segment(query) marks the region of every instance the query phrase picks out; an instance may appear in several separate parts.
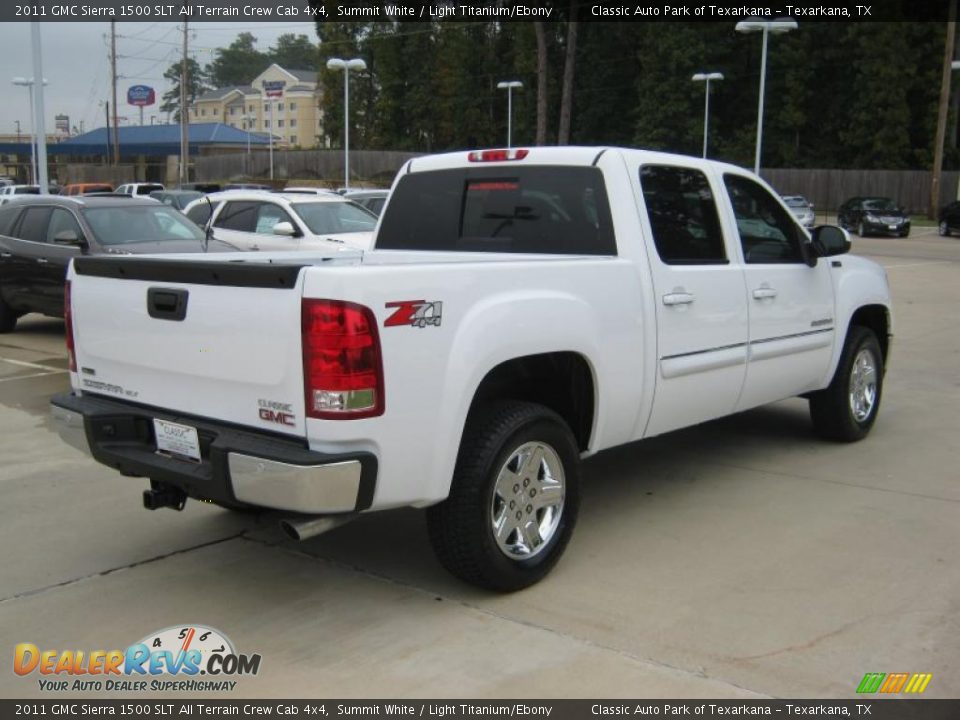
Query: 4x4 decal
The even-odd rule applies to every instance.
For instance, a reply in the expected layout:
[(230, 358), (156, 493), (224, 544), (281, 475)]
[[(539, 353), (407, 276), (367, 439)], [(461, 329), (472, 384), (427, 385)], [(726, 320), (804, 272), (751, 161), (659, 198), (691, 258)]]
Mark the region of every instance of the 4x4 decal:
[(440, 326), (442, 318), (442, 301), (413, 300), (407, 301), (387, 302), (385, 308), (397, 308), (384, 322), (384, 327), (408, 326), (424, 328), (428, 325)]

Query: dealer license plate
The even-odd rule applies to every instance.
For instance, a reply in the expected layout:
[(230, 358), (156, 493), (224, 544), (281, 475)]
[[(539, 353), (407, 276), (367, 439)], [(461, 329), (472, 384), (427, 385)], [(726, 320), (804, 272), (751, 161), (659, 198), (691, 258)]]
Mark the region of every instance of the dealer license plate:
[(201, 459), (199, 440), (197, 431), (194, 427), (157, 419), (153, 419), (154, 424), (157, 449), (158, 453), (199, 463)]
[(891, 230), (896, 230), (898, 226), (894, 224), (891, 224), (887, 227)]

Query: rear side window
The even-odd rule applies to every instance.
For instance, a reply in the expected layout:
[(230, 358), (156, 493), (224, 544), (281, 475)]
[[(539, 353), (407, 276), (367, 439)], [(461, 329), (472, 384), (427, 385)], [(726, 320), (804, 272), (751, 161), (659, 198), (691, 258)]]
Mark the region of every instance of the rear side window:
[(5, 207), (0, 206), (0, 235), (10, 235), (14, 223), (20, 212), (21, 208), (14, 205), (8, 205)]
[(206, 224), (214, 210), (219, 206), (220, 202), (208, 202), (204, 201), (191, 208), (186, 214), (189, 219), (202, 228)]
[(260, 204), (256, 202), (228, 202), (217, 218), (214, 224), (217, 227), (229, 230), (248, 232), (255, 232), (257, 224), (257, 212)]
[(714, 197), (707, 179), (698, 169), (649, 165), (640, 169), (640, 181), (658, 255), (665, 264), (722, 264), (727, 262), (723, 238)]
[(499, 166), (491, 168), (466, 168), (409, 174), (402, 177), (385, 212), (377, 239), (379, 249), (561, 254), (617, 255), (606, 189), (600, 169), (590, 167), (549, 167), (531, 166), (519, 168)]
[(16, 237), (26, 240), (37, 242), (44, 242), (46, 229), (51, 210), (49, 207), (30, 207), (25, 210), (22, 216), (16, 233)]

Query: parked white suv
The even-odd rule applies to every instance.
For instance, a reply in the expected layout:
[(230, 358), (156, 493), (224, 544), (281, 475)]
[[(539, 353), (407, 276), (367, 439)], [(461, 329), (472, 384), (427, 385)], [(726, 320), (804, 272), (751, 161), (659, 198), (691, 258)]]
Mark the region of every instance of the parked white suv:
[(158, 183), (128, 183), (118, 186), (114, 192), (116, 194), (124, 194), (134, 196), (149, 196), (151, 192), (165, 190), (165, 185)]
[(292, 250), (329, 249), (332, 242), (351, 249), (369, 249), (377, 217), (352, 202), (337, 195), (316, 195), (296, 193), (267, 193), (260, 191), (228, 191), (210, 195), (191, 202), (184, 211), (189, 218), (202, 227), (209, 225), (215, 238), (245, 250)]

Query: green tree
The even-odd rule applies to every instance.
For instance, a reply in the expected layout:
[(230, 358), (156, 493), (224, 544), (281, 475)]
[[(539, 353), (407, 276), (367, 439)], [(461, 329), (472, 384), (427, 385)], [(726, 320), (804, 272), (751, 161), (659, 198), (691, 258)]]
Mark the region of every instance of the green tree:
[[(172, 84), (172, 88), (162, 95), (162, 102), (159, 107), (160, 113), (172, 113), (175, 122), (180, 122), (180, 98), (181, 76), (181, 61), (170, 66), (164, 73), (163, 77)], [(207, 91), (206, 77), (199, 65), (194, 59), (188, 57), (187, 62), (188, 77), (186, 98), (188, 105), (192, 105), (197, 97)]]
[(305, 35), (288, 33), (280, 35), (277, 39), (276, 44), (267, 51), (267, 55), (269, 62), (277, 64), (286, 69), (315, 70), (318, 66), (318, 47)]
[(255, 47), (258, 38), (248, 32), (243, 32), (226, 48), (216, 49), (214, 60), (205, 67), (210, 83), (216, 88), (243, 85), (247, 85), (271, 63), (268, 54), (258, 51)]

